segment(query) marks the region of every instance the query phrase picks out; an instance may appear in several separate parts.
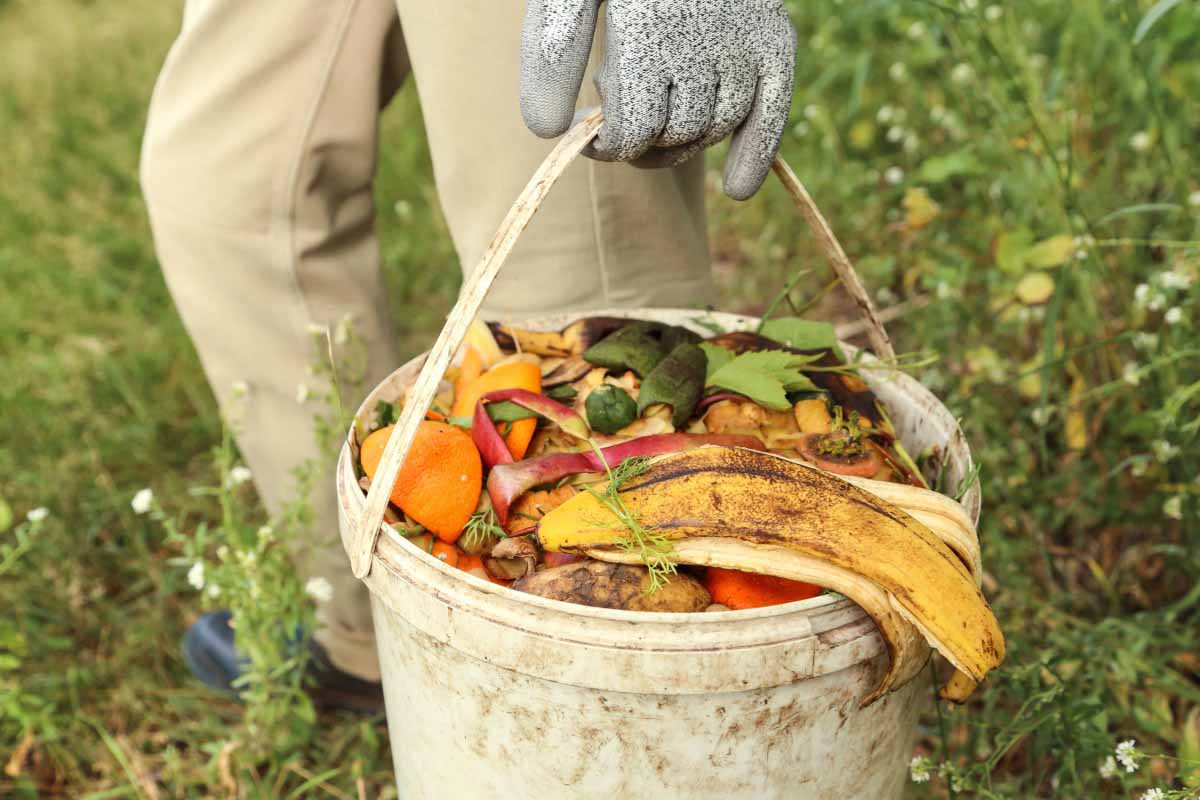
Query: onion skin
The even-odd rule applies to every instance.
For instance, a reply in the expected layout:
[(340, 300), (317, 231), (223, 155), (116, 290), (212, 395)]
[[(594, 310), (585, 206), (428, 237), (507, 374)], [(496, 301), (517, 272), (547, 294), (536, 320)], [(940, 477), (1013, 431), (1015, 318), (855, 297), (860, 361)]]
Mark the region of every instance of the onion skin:
[(497, 465), (513, 463), (513, 458), (506, 443), (487, 413), (484, 404), (481, 402), (476, 405), (472, 422), (471, 437), (485, 464), (489, 469)]
[(582, 417), (571, 408), (557, 401), (543, 395), (523, 389), (506, 389), (486, 393), (480, 399), (480, 403), (508, 401), (548, 419), (558, 425), (561, 429), (577, 438), (586, 439), (590, 437), (590, 430)]

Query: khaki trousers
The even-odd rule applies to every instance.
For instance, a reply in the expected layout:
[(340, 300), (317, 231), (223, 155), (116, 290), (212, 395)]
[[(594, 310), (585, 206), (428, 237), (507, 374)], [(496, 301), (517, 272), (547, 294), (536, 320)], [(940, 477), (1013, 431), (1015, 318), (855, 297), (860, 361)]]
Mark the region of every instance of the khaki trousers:
[[(378, 116), (411, 71), (415, 73), (441, 202), (463, 268), (473, 268), (522, 186), (553, 145), (526, 132), (518, 112), (519, 32), (524, 3), (508, 0), (188, 0), (179, 38), (169, 52), (151, 103), (140, 174), (164, 276), (215, 394), (226, 413), (236, 406), (240, 424), (238, 443), (268, 510), (276, 514), (295, 492), (293, 469), (315, 456), (313, 409), (296, 401), (315, 355), (311, 326), (333, 326), (348, 316), (369, 350), (368, 387), (398, 366), (374, 234), (373, 179), (376, 161)], [(706, 247), (701, 158), (672, 171), (652, 171), (582, 160), (569, 170), (528, 229), (488, 298), (487, 311), (501, 318), (606, 305), (690, 306), (710, 301), (712, 289)], [(319, 639), (336, 665), (362, 678), (378, 679), (368, 598), (351, 573), (337, 534), (332, 463), (314, 492), (312, 534), (296, 555), (301, 574), (329, 579), (333, 598), (319, 607)], [(596, 105), (588, 76), (582, 105)], [(235, 398), (234, 386), (248, 385), (246, 397)]]

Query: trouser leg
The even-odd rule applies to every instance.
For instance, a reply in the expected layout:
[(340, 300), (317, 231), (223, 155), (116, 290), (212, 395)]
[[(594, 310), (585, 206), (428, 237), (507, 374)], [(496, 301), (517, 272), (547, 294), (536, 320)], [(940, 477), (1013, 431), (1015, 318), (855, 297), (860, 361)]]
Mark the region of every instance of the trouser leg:
[[(545, 201), (505, 265), (484, 307), (491, 316), (515, 316), (582, 308), (648, 305), (689, 307), (712, 301), (712, 286), (705, 231), (702, 157), (670, 170), (643, 170), (620, 164), (605, 164), (581, 158), (571, 166)], [(521, 189), (555, 143), (537, 138), (524, 127), (519, 110), (519, 45), (523, 3), (491, 0), (456, 0), (452, 2), (397, 0), (429, 137), (439, 197), (464, 270), (473, 269)], [(590, 79), (601, 53), (595, 52), (580, 105), (599, 105)]]
[[(237, 440), (268, 510), (276, 514), (295, 498), (294, 470), (312, 458), (324, 459), (311, 493), (311, 535), (295, 555), (302, 575), (325, 577), (334, 587), (331, 601), (318, 605), (319, 639), (336, 665), (366, 679), (378, 678), (367, 592), (351, 574), (337, 531), (332, 457), (316, 448), (313, 427), (316, 404), (300, 402), (305, 386), (317, 389), (310, 367), (321, 356), (312, 328), (336, 329), (347, 317), (369, 353), (363, 375), (368, 388), (398, 364), (380, 276), (372, 197), (378, 115), (408, 71), (392, 0), (191, 0), (186, 7), (182, 32), (168, 56), (154, 94), (143, 151), (142, 180), (159, 257), (171, 293), (224, 413), (238, 420)], [(243, 398), (233, 389), (242, 382), (249, 387)]]

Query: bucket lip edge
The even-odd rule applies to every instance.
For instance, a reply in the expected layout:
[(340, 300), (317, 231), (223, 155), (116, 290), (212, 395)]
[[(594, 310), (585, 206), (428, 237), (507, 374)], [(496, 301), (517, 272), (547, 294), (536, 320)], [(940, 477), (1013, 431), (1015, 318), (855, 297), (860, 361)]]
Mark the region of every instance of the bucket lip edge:
[[(687, 625), (752, 624), (764, 619), (778, 620), (797, 613), (810, 620), (848, 607), (857, 610), (855, 617), (841, 624), (848, 625), (869, 615), (849, 599), (828, 594), (796, 602), (756, 609), (722, 612), (646, 612), (599, 608), (569, 603), (507, 590), (499, 599), (577, 619), (603, 620), (608, 622), (656, 626)], [(744, 325), (757, 323), (760, 318), (749, 315), (706, 309), (641, 307), (587, 309), (529, 316), (493, 314), (508, 325), (521, 324), (547, 329), (553, 324), (572, 321), (587, 316), (610, 316), (637, 319), (639, 315), (688, 317), (692, 320), (710, 318), (726, 325)], [(412, 555), (422, 565), (438, 571), (458, 589), (465, 587), (490, 593), (508, 589), (462, 573), (422, 552), (386, 526), (383, 534), (413, 549)], [(345, 494), (343, 477), (350, 479), (354, 473), (349, 456), (355, 429), (353, 423), (342, 440), (337, 464), (338, 501), (348, 513), (352, 504), (360, 511), (363, 499), (355, 494)], [(422, 352), (390, 372), (369, 391), (355, 412), (355, 418), (373, 409), (372, 400), (401, 370), (418, 368), (426, 353)], [(939, 399), (911, 376), (899, 374), (887, 378), (903, 385), (906, 391), (927, 394), (945, 408)], [(956, 420), (953, 429), (970, 456), (969, 446)], [(967, 496), (981, 494), (977, 482)], [(396, 571), (400, 566), (388, 559), (385, 564)], [(856, 353), (861, 349), (842, 342), (843, 346)], [(875, 359), (871, 353), (865, 353), (866, 359)], [(350, 480), (356, 490), (358, 481)], [(384, 561), (377, 552), (373, 557)]]

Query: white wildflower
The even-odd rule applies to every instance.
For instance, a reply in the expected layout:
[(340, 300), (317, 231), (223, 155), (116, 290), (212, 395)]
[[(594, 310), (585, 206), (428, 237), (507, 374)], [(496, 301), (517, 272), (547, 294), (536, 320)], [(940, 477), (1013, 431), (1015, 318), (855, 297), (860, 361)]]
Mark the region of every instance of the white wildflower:
[(886, 133), (885, 136), (888, 142), (894, 143), (899, 141), (905, 137), (905, 130), (900, 126), (891, 126)]
[(1145, 131), (1138, 131), (1130, 138), (1129, 143), (1133, 150), (1140, 152), (1144, 152), (1150, 149), (1152, 142), (1152, 138), (1149, 132)]
[(1168, 270), (1159, 274), (1158, 278), (1161, 286), (1168, 289), (1172, 289), (1185, 290), (1189, 288), (1192, 282), (1191, 276), (1185, 273), (1175, 270)]
[(1124, 365), (1122, 375), (1122, 379), (1129, 384), (1135, 386), (1139, 384), (1141, 379), (1140, 370), (1136, 364), (1131, 362)]
[(408, 219), (412, 213), (412, 207), (411, 203), (405, 200), (399, 200), (394, 205), (393, 209), (397, 217), (401, 219)]
[(249, 386), (247, 382), (243, 380), (236, 380), (231, 385), (231, 390), (234, 397), (243, 397), (249, 393)]
[(908, 74), (906, 65), (902, 62), (894, 62), (889, 68), (889, 75), (895, 82), (901, 82), (905, 80)]
[(998, 5), (989, 5), (985, 11), (985, 18), (989, 21), (996, 22), (1003, 14), (1003, 8)]
[(951, 70), (950, 77), (954, 82), (962, 84), (971, 81), (974, 76), (974, 70), (970, 64), (964, 62), (958, 64)]
[(134, 495), (131, 501), (131, 508), (137, 514), (142, 515), (148, 513), (152, 508), (154, 501), (154, 495), (152, 489), (148, 488), (143, 488)]
[(222, 545), (217, 548), (216, 554), (219, 560), (224, 561), (228, 558), (229, 553), (229, 549), (227, 545)]
[(897, 166), (893, 166), (884, 171), (884, 180), (891, 185), (899, 185), (904, 179), (904, 170)]
[(1180, 453), (1180, 448), (1168, 441), (1164, 440), (1157, 440), (1151, 445), (1157, 460), (1161, 463), (1166, 463), (1175, 458)]
[(949, 114), (946, 108), (940, 105), (935, 105), (930, 110), (930, 117), (931, 121), (940, 124), (948, 119)]
[(792, 129), (793, 135), (797, 138), (804, 138), (808, 134), (810, 129), (808, 123), (801, 121), (796, 124)]
[(1043, 427), (1048, 423), (1053, 414), (1053, 410), (1045, 406), (1040, 406), (1035, 408), (1031, 412), (1031, 419), (1036, 426)]
[(1132, 739), (1121, 741), (1116, 747), (1115, 752), (1115, 758), (1128, 773), (1132, 773), (1138, 770), (1138, 766), (1137, 759), (1139, 754), (1136, 749), (1136, 741)]
[(1099, 773), (1102, 779), (1106, 780), (1110, 780), (1117, 776), (1118, 772), (1118, 768), (1114, 756), (1109, 755), (1099, 768)]
[(45, 507), (37, 507), (27, 512), (26, 517), (29, 522), (34, 523), (38, 523), (46, 519), (49, 515), (49, 510)]
[(913, 153), (919, 148), (919, 139), (916, 134), (910, 132), (905, 138), (903, 145), (903, 149), (908, 153)]
[(1163, 502), (1162, 510), (1163, 514), (1171, 519), (1178, 520), (1182, 520), (1182, 496), (1176, 495)]
[(1188, 198), (1188, 202), (1190, 206), (1196, 207), (1200, 207), (1200, 190), (1191, 193)]
[(1163, 790), (1160, 788), (1155, 787), (1147, 790), (1141, 796), (1140, 800), (1166, 800), (1166, 796)]
[(243, 565), (248, 567), (257, 564), (257, 553), (253, 551), (248, 550), (246, 551), (242, 551), (238, 553), (238, 558)]
[(953, 296), (953, 288), (945, 281), (939, 281), (935, 288), (936, 297), (940, 300), (946, 300)]
[(1149, 301), (1147, 304), (1147, 308), (1151, 311), (1156, 312), (1162, 309), (1166, 304), (1166, 297), (1160, 293), (1156, 293)]
[(207, 596), (214, 599), (220, 596), (221, 592), (220, 587), (216, 584), (210, 584), (206, 592)]
[(1183, 313), (1181, 307), (1176, 306), (1169, 309), (1164, 316), (1164, 321), (1171, 326), (1179, 323), (1183, 320)]
[(305, 585), (305, 592), (312, 598), (319, 603), (328, 603), (331, 599), (333, 595), (333, 588), (330, 582), (324, 577), (318, 576), (309, 579)]
[(925, 35), (926, 29), (924, 23), (920, 21), (915, 21), (907, 28), (907, 36), (911, 39), (918, 39)]
[(1158, 347), (1158, 334), (1140, 331), (1133, 335), (1133, 345), (1139, 349), (1146, 350), (1152, 350)]
[(876, 121), (884, 125), (893, 119), (895, 112), (894, 108), (890, 105), (885, 104), (878, 109), (876, 115)]
[(306, 383), (301, 383), (297, 385), (295, 399), (297, 403), (302, 405), (306, 403), (310, 396), (310, 390)]
[(1130, 473), (1135, 477), (1141, 477), (1145, 475), (1148, 469), (1149, 463), (1145, 457), (1135, 457), (1132, 461)]
[(267, 525), (263, 525), (258, 529), (257, 534), (260, 543), (267, 544), (274, 540), (273, 530), (271, 526)]
[(976, 9), (978, 4), (977, 0), (962, 0), (962, 4), (963, 8), (969, 11)]
[(804, 117), (809, 120), (816, 120), (820, 115), (820, 108), (814, 104), (809, 104), (804, 107), (803, 112)]
[(1145, 304), (1149, 297), (1150, 289), (1149, 285), (1145, 283), (1141, 283), (1136, 286), (1134, 292), (1135, 301), (1139, 304)]
[(237, 486), (247, 482), (252, 479), (252, 473), (250, 469), (243, 465), (236, 465), (230, 471), (228, 477), (229, 484), (232, 486)]
[(192, 565), (187, 574), (187, 582), (198, 591), (203, 590), (205, 583), (205, 568), (204, 563), (198, 561)]
[(914, 756), (910, 763), (910, 778), (915, 783), (925, 783), (929, 781), (933, 772), (934, 764), (930, 758), (926, 756)]

